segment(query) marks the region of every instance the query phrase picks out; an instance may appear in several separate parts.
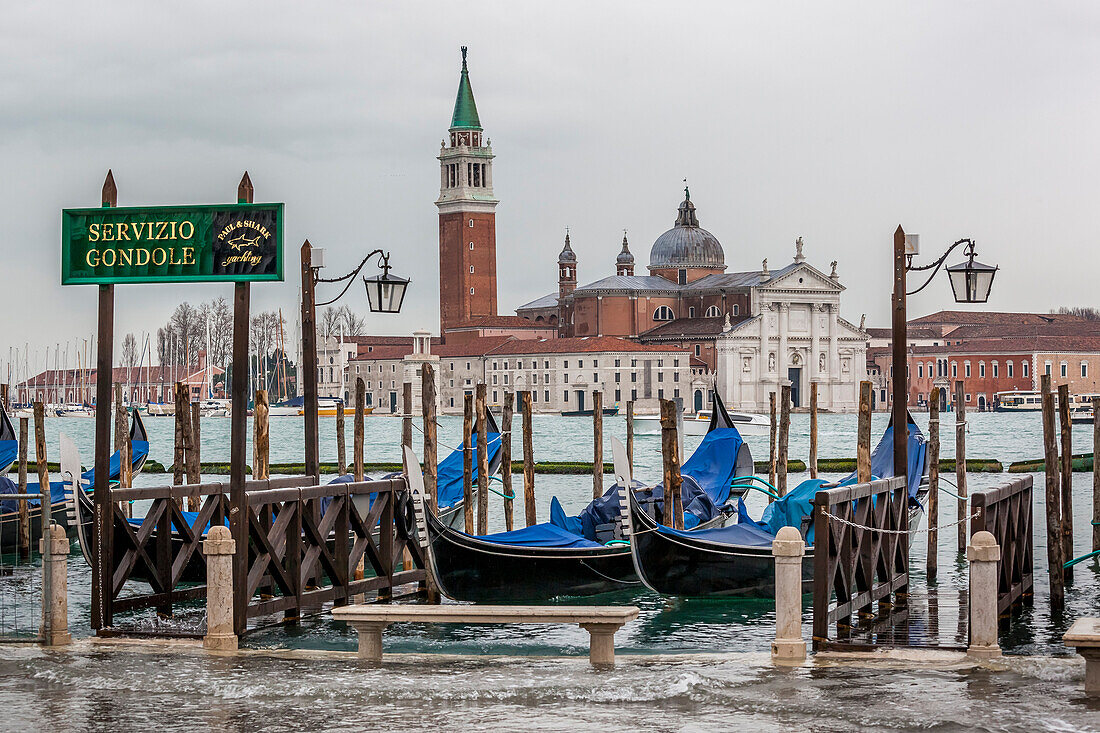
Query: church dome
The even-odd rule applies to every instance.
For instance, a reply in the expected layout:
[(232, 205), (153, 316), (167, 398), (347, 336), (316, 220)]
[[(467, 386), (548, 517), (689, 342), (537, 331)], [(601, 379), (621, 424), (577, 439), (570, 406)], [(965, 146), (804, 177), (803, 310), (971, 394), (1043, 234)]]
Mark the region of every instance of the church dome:
[(685, 200), (680, 204), (675, 226), (658, 237), (651, 248), (649, 269), (710, 268), (724, 269), (725, 265), (723, 248), (715, 236), (699, 226), (694, 204), (690, 200), (689, 192), (685, 188)]

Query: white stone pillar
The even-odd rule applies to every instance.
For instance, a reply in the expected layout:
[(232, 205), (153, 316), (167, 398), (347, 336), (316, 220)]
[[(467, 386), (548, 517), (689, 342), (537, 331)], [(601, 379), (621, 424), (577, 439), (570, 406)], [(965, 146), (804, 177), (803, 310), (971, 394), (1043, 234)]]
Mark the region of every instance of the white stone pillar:
[(810, 344), (809, 369), (810, 381), (816, 380), (819, 375), (819, 315), (820, 309), (818, 305), (811, 304), (809, 308), (810, 322)]
[(787, 380), (787, 360), (789, 324), (789, 315), (790, 303), (780, 303), (778, 316), (779, 338), (779, 344), (777, 352), (777, 383), (780, 385), (785, 384)]
[(837, 334), (838, 325), (837, 320), (838, 317), (836, 304), (828, 304), (829, 316), (828, 329), (829, 347), (828, 360), (830, 381), (834, 383), (838, 382), (840, 378), (839, 357), (838, 351)]
[(1000, 559), (1000, 549), (994, 536), (985, 530), (972, 535), (967, 548), (967, 558), (970, 563), (970, 585), (969, 592), (970, 614), (970, 643), (967, 654), (979, 658), (993, 658), (1002, 656), (998, 642), (998, 581), (997, 566)]
[(49, 539), (44, 537), (40, 539), (39, 550), (43, 557), (43, 575), (42, 622), (39, 635), (40, 641), (47, 646), (63, 646), (71, 643), (71, 636), (68, 631), (67, 606), (67, 561), (70, 545), (64, 529), (58, 525), (51, 523), (49, 527)]
[(757, 361), (757, 377), (754, 401), (759, 405), (765, 403), (771, 376), (769, 369), (770, 337), (768, 320), (771, 307), (768, 303), (761, 303), (760, 310), (761, 321), (760, 326), (760, 355)]
[(238, 641), (233, 629), (233, 578), (232, 559), (235, 552), (235, 542), (226, 526), (212, 526), (203, 542), (202, 550), (207, 559), (207, 632), (203, 639), (203, 648), (212, 650), (231, 651), (238, 649)]
[(793, 527), (782, 527), (772, 544), (775, 568), (776, 637), (772, 645), (772, 660), (778, 664), (798, 664), (805, 660), (807, 655), (806, 644), (802, 637), (802, 564), (805, 551), (805, 544), (799, 531)]

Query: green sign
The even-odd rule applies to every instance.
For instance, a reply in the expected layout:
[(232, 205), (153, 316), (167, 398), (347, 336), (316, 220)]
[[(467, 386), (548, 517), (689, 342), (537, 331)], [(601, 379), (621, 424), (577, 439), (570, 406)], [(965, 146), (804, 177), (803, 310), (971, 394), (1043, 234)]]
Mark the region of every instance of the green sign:
[(283, 203), (155, 207), (107, 207), (63, 210), (62, 253), (62, 284), (92, 284), (223, 281), (283, 281)]

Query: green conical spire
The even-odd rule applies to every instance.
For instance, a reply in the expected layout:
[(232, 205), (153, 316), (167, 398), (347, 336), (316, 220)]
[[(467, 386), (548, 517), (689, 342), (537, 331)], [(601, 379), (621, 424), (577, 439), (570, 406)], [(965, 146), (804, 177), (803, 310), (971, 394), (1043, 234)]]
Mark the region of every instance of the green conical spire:
[(451, 130), (460, 129), (482, 130), (469, 78), (466, 61), (467, 47), (461, 47), (463, 61), (460, 82), (450, 128)]

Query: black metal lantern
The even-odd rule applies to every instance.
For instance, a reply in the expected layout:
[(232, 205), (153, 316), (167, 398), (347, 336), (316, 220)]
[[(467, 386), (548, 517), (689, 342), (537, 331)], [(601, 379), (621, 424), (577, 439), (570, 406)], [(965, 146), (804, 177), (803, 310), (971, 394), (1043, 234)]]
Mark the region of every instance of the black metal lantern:
[(968, 251), (968, 257), (966, 261), (946, 268), (956, 303), (983, 303), (987, 302), (991, 289), (993, 280), (998, 267), (984, 264), (976, 261), (973, 242), (969, 242)]
[(388, 264), (384, 264), (384, 273), (370, 277), (363, 276), (363, 280), (367, 293), (369, 308), (372, 312), (399, 313), (410, 280), (390, 274)]

